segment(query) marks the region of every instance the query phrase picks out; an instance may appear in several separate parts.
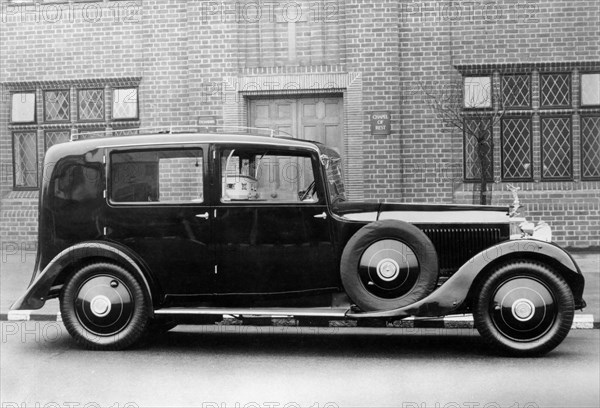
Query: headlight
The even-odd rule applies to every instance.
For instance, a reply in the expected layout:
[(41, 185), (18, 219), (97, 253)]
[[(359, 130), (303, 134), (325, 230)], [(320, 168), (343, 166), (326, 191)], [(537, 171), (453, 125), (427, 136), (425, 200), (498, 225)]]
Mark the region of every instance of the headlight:
[(514, 217), (510, 219), (510, 237), (511, 239), (515, 239), (522, 238), (523, 236), (523, 232), (520, 227), (520, 225), (527, 221), (525, 219), (524, 217)]
[(526, 221), (525, 218), (515, 218), (511, 219), (510, 230), (510, 239), (515, 239), (531, 237), (542, 241), (551, 242), (552, 234), (550, 226), (546, 223), (542, 221), (535, 225), (534, 223)]
[(552, 238), (552, 234), (550, 226), (546, 223), (542, 221), (541, 220), (538, 224), (534, 229), (532, 236), (536, 239), (548, 242), (551, 242)]

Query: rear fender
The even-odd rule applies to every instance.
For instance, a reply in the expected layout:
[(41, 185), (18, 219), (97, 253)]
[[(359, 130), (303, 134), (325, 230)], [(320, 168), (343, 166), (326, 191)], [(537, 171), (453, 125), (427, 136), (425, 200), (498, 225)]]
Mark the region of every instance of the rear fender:
[(153, 288), (156, 288), (155, 282), (151, 275), (133, 253), (125, 247), (111, 242), (99, 241), (92, 241), (71, 246), (59, 253), (46, 267), (42, 272), (37, 275), (24, 294), (11, 306), (11, 310), (29, 310), (42, 308), (46, 300), (59, 290), (55, 283), (65, 269), (79, 263), (94, 259), (101, 259), (114, 261), (127, 269), (137, 278), (144, 288), (149, 299), (149, 313), (153, 314), (154, 299), (158, 297)]
[(435, 291), (425, 298), (413, 304), (398, 309), (364, 313), (348, 313), (347, 317), (358, 318), (399, 318), (411, 316), (424, 317), (433, 317), (451, 314), (461, 308), (468, 296), (478, 276), (496, 264), (509, 259), (526, 259), (539, 260), (553, 265), (569, 284), (573, 292), (576, 304), (582, 308), (585, 304), (582, 298), (584, 279), (578, 267), (571, 256), (561, 248), (554, 244), (531, 239), (520, 239), (501, 243), (485, 250), (476, 255), (463, 265), (457, 272)]

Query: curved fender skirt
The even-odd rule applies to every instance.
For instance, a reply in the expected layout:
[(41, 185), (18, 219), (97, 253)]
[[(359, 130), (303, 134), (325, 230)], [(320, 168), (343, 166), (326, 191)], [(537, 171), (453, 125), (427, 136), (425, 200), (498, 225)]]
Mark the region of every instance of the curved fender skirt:
[(36, 278), (23, 295), (14, 302), (10, 309), (13, 310), (36, 310), (42, 308), (56, 278), (67, 265), (77, 260), (92, 256), (102, 256), (117, 261), (125, 262), (130, 265), (145, 287), (150, 297), (150, 312), (153, 313), (152, 302), (152, 294), (150, 286), (144, 274), (133, 259), (126, 253), (126, 249), (112, 243), (98, 241), (94, 241), (75, 245), (66, 249), (56, 256)]
[(402, 318), (411, 316), (422, 317), (433, 317), (451, 314), (461, 306), (466, 298), (473, 282), (477, 276), (488, 264), (501, 258), (507, 258), (537, 254), (552, 258), (560, 263), (573, 273), (579, 275), (583, 283), (583, 277), (577, 266), (569, 254), (555, 244), (531, 239), (520, 239), (504, 242), (489, 248), (476, 255), (468, 261), (450, 278), (440, 287), (424, 299), (407, 306), (398, 309), (370, 312), (347, 313), (347, 317), (356, 319), (365, 318)]

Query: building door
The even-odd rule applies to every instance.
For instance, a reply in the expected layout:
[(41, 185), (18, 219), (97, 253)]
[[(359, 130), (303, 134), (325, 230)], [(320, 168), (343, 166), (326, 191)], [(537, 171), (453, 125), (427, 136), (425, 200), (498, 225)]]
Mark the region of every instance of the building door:
[(250, 99), (249, 126), (254, 127), (276, 129), (287, 133), (296, 138), (317, 141), (328, 145), (343, 155), (343, 99), (339, 97), (324, 97), (308, 98), (281, 99), (266, 98), (262, 99)]

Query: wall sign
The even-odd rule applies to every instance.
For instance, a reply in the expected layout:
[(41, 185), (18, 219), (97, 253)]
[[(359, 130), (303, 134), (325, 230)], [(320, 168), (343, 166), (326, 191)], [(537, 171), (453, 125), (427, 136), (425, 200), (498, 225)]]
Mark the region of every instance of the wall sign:
[(197, 125), (201, 127), (204, 126), (214, 126), (217, 124), (216, 117), (214, 116), (199, 116), (198, 119)]
[(371, 134), (376, 135), (389, 135), (391, 132), (391, 115), (389, 111), (375, 111), (370, 114)]

